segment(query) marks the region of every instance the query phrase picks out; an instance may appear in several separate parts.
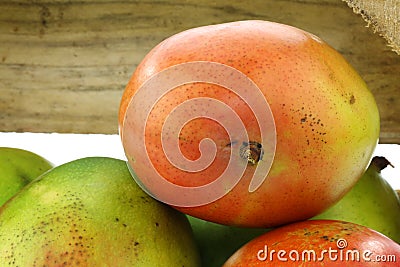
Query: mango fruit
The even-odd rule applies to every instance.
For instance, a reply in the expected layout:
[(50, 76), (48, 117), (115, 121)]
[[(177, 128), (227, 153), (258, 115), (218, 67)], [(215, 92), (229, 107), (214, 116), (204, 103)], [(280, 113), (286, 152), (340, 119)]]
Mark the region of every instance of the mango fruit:
[(193, 230), (195, 240), (199, 248), (203, 267), (219, 267), (237, 250), (242, 246), (254, 238), (264, 233), (268, 232), (272, 228), (249, 228), (230, 226), (219, 224), (193, 217), (188, 215), (188, 218)]
[(183, 214), (168, 206), (156, 201), (140, 189), (132, 178), (125, 161), (111, 158), (91, 157), (72, 161), (54, 168), (26, 186), (12, 199), (0, 208), (0, 266), (119, 266), (123, 267), (132, 266), (175, 266), (196, 267), (200, 266), (200, 259), (188, 219)]
[(399, 266), (398, 261), (400, 254), (400, 245), (384, 235), (367, 227), (349, 222), (334, 220), (305, 220), (279, 227), (260, 236), (250, 241), (233, 254), (221, 267), (261, 267), (265, 266), (272, 267), (292, 266), (311, 267), (341, 267), (345, 266), (358, 267), (378, 267)]
[(138, 65), (127, 84), (121, 99), (119, 114), (119, 126), (121, 139), (127, 159), (145, 189), (157, 199), (168, 204), (189, 215), (222, 224), (244, 227), (273, 227), (313, 217), (332, 205), (351, 189), (367, 168), (378, 140), (380, 128), (378, 107), (373, 95), (362, 78), (338, 51), (313, 34), (291, 26), (263, 20), (245, 20), (191, 28), (165, 39), (151, 50)]
[(13, 196), (27, 184), (45, 172), (54, 166), (47, 160), (38, 154), (22, 149), (10, 147), (0, 147), (0, 206)]
[(325, 219), (342, 220), (363, 225), (381, 233), (389, 237), (400, 244), (400, 203), (399, 198), (395, 191), (387, 181), (381, 176), (381, 170), (391, 163), (386, 158), (375, 156), (372, 160), (367, 170), (361, 178), (351, 190), (338, 202), (333, 206), (312, 219)]

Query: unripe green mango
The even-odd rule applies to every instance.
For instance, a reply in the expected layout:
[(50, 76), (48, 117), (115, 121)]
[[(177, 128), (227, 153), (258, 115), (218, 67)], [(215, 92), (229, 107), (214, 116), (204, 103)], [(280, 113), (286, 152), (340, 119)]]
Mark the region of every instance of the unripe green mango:
[(7, 147), (0, 147), (0, 206), (2, 205), (13, 196), (27, 184), (54, 166), (51, 163), (41, 156), (35, 153), (22, 149)]
[(193, 230), (196, 242), (200, 250), (201, 258), (203, 267), (221, 267), (226, 260), (237, 250), (242, 246), (254, 238), (270, 230), (269, 228), (246, 228), (230, 226), (215, 223), (197, 218), (187, 215), (188, 218)]
[(131, 266), (140, 267), (175, 266), (196, 267), (200, 266), (200, 259), (188, 219), (180, 212), (151, 198), (134, 182), (125, 161), (110, 158), (92, 157), (75, 160), (54, 168), (29, 184), (0, 209), (0, 266), (85, 266), (96, 267), (100, 266), (127, 267)]
[(333, 219), (346, 221), (363, 225), (382, 233), (400, 244), (400, 202), (399, 197), (396, 192), (386, 180), (381, 176), (381, 170), (391, 163), (383, 157), (374, 157), (371, 162), (367, 170), (351, 190), (336, 204), (312, 219)]

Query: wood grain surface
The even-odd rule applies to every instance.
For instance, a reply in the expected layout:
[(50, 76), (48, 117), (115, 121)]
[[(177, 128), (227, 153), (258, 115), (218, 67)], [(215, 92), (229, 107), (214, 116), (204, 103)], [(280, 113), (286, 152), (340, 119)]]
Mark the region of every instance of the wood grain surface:
[(367, 27), (366, 22), (341, 0), (289, 0), (283, 1), (265, 0), (243, 1), (181, 0), (133, 1), (93, 0), (33, 0), (20, 1), (0, 1), (0, 131), (35, 132), (102, 133), (118, 133), (117, 116), (120, 98), (127, 82), (137, 65), (148, 51), (158, 43), (169, 36), (186, 29), (203, 25), (249, 19), (263, 19), (289, 24), (311, 32), (319, 36), (343, 54), (365, 80), (376, 98), (381, 113), (381, 143), (400, 143), (400, 56), (393, 52), (384, 39)]

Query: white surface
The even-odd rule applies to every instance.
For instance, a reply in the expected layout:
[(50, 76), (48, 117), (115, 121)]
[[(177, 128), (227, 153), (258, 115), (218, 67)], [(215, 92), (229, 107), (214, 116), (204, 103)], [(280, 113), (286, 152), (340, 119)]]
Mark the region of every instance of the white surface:
[[(103, 156), (116, 158), (126, 160), (119, 135), (106, 135), (94, 134), (90, 135), (74, 134), (55, 134), (33, 133), (0, 133), (0, 146), (20, 148), (31, 151), (40, 155), (56, 165), (62, 164), (79, 158), (91, 156)], [(394, 189), (400, 189), (400, 145), (393, 145), (379, 144), (374, 154), (380, 156), (386, 157), (394, 166), (394, 168), (389, 166), (381, 172), (383, 177), (387, 179)]]
[(54, 133), (50, 134), (42, 133), (0, 133), (0, 146), (13, 147), (24, 149), (36, 153), (45, 158), (54, 164), (59, 165), (79, 158), (91, 156), (103, 156), (112, 157), (120, 159), (125, 159), (124, 153), (119, 135), (86, 134), (60, 134)]

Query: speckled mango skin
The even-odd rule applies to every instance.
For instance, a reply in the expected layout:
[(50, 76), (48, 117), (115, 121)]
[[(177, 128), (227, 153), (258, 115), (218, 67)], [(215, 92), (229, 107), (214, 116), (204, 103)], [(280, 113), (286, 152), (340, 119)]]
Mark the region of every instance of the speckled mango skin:
[[(227, 260), (223, 267), (284, 266), (297, 266), (301, 267), (310, 266), (358, 266), (362, 267), (375, 266), (398, 266), (398, 260), (400, 256), (400, 245), (382, 234), (364, 226), (342, 221), (332, 220), (319, 220), (311, 221), (308, 220), (300, 222), (294, 223), (280, 227), (253, 239), (238, 250)], [(284, 255), (282, 252), (278, 255), (279, 251), (284, 251)], [(315, 254), (307, 254), (310, 252), (315, 252)], [(299, 254), (297, 259), (296, 251)], [(300, 260), (304, 258), (304, 262)]]
[(189, 222), (183, 214), (168, 206), (156, 201), (141, 190), (133, 180), (124, 161), (110, 158), (93, 157), (80, 159), (56, 167), (31, 183), (0, 209), (0, 266), (73, 266), (77, 267), (110, 266), (187, 266), (200, 267), (199, 256)]
[[(379, 112), (373, 96), (360, 76), (337, 51), (312, 34), (290, 26), (264, 21), (240, 21), (191, 29), (172, 36), (153, 48), (139, 65), (127, 85), (121, 101), (119, 117), (120, 130), (124, 124), (126, 113), (130, 100), (143, 83), (150, 77), (168, 67), (181, 63), (195, 61), (209, 61), (222, 63), (235, 68), (245, 74), (257, 84), (270, 106), (275, 120), (277, 143), (273, 165), (266, 179), (260, 188), (251, 194), (247, 190), (255, 167), (249, 164), (239, 184), (224, 197), (207, 205), (186, 208), (176, 207), (187, 214), (214, 222), (231, 225), (253, 227), (271, 227), (312, 217), (338, 201), (356, 182), (367, 168), (379, 136)], [(195, 83), (180, 86), (167, 94), (158, 102), (150, 116), (146, 126), (146, 148), (154, 165), (161, 174), (173, 183), (189, 186), (205, 184), (219, 176), (227, 165), (230, 140), (224, 128), (209, 119), (195, 119), (182, 128), (179, 138), (181, 151), (188, 159), (197, 159), (200, 155), (198, 145), (203, 138), (212, 138), (218, 149), (214, 163), (200, 173), (183, 172), (172, 166), (163, 154), (160, 137), (163, 122), (172, 109), (187, 99), (199, 97), (209, 97), (219, 99), (235, 110), (245, 124), (250, 140), (259, 141), (260, 134), (256, 119), (243, 100), (227, 89), (213, 84)], [(121, 136), (127, 133), (119, 131)]]

